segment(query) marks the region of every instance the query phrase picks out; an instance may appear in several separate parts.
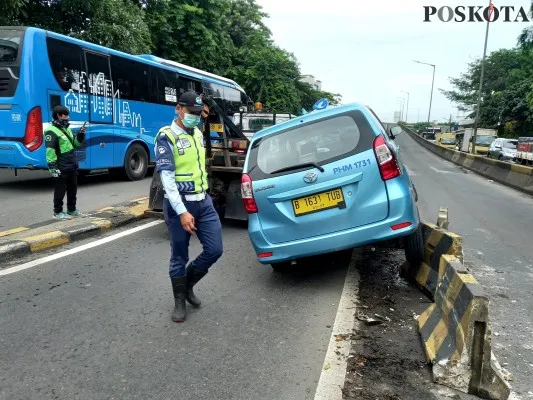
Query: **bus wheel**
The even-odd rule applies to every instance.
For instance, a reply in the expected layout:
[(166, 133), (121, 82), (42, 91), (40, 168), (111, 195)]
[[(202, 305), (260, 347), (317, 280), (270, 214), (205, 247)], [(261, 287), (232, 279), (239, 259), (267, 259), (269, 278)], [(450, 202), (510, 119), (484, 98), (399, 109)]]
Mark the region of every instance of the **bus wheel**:
[(144, 147), (139, 144), (133, 144), (128, 150), (125, 157), (124, 166), (124, 173), (126, 178), (132, 181), (139, 180), (143, 179), (147, 173), (148, 165), (148, 156)]

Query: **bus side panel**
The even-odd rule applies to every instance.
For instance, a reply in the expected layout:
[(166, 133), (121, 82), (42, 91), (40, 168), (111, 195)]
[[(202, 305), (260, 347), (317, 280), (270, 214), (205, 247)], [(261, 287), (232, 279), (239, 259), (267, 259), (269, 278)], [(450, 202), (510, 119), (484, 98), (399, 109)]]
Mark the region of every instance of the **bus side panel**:
[(157, 133), (163, 126), (167, 126), (171, 124), (174, 117), (174, 107), (144, 102), (115, 99), (116, 109), (116, 133), (114, 149), (114, 153), (115, 167), (120, 167), (124, 165), (124, 161), (127, 150), (131, 143), (139, 140), (146, 144), (148, 151), (149, 162), (155, 163), (154, 143), (154, 139)]

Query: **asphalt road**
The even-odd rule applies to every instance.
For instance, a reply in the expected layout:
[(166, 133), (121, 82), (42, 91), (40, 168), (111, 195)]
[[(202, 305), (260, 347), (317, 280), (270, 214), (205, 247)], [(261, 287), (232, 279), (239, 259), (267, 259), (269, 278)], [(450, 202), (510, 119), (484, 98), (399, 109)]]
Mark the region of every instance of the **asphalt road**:
[[(37, 171), (19, 170), (16, 177), (13, 170), (0, 169), (0, 231), (44, 221), (53, 218), (53, 192), (54, 182), (47, 171)], [(148, 195), (151, 178), (151, 169), (146, 178), (136, 182), (113, 180), (107, 173), (79, 178), (78, 197), (78, 208), (83, 212), (94, 211), (108, 206)], [(65, 211), (66, 209), (66, 195), (65, 197)]]
[[(342, 254), (331, 260), (317, 259), (287, 275), (275, 274), (269, 266), (262, 266), (256, 260), (245, 229), (241, 226), (224, 226), (225, 254), (198, 286), (197, 293), (204, 303), (201, 309), (190, 311), (186, 322), (178, 325), (170, 320), (173, 301), (168, 273), (169, 247), (165, 224), (161, 224), (118, 240), (29, 269), (0, 277), (0, 400), (51, 399), (195, 399), (253, 399), (286, 400), (312, 399), (320, 376), (345, 278), (350, 255)], [(191, 256), (200, 252), (200, 244), (195, 239), (191, 243)]]
[(533, 221), (532, 216), (533, 198), (488, 180), (442, 159), (426, 150), (404, 133), (396, 138), (404, 163), (408, 169), (419, 195), (419, 208), (423, 219), (435, 224), (440, 206), (449, 207), (449, 230), (463, 236), (465, 263), (490, 295), (490, 312), (493, 328), (493, 350), (498, 360), (514, 375), (515, 381), (510, 384), (518, 394), (529, 394), (533, 398), (533, 315), (533, 252), (532, 241)]

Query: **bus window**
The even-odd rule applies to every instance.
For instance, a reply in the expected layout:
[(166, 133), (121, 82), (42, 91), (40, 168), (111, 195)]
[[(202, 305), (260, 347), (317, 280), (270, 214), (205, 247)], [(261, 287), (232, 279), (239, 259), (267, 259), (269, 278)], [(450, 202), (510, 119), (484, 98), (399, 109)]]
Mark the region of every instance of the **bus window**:
[(197, 93), (201, 93), (201, 85), (200, 81), (197, 81), (182, 75), (182, 76), (179, 77), (179, 93), (180, 95), (185, 92), (189, 90), (193, 90)]
[(178, 96), (179, 82), (178, 73), (158, 68), (154, 70), (157, 82), (157, 91), (158, 103), (162, 104), (175, 106), (177, 102)]
[(52, 71), (62, 91), (72, 90), (78, 92), (87, 93), (86, 83), (82, 77), (82, 72), (84, 69), (82, 59), (82, 52), (79, 46), (56, 39), (47, 37), (47, 45), (50, 63)]
[(130, 100), (146, 102), (150, 101), (149, 74), (149, 66), (138, 62), (126, 59), (121, 57), (113, 56), (111, 60), (112, 75), (114, 84), (114, 89), (120, 99), (125, 100)]
[(89, 117), (92, 122), (103, 123), (113, 123), (113, 100), (112, 83), (110, 73), (109, 57), (93, 53), (86, 53), (87, 68), (90, 92), (90, 112)]

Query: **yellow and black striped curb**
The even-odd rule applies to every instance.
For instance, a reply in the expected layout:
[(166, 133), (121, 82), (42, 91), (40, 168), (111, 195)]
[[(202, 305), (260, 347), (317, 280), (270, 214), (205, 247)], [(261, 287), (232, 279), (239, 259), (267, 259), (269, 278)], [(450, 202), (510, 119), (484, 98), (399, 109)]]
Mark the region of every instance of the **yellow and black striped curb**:
[(435, 292), (437, 288), (438, 283), (444, 275), (446, 258), (441, 257), (445, 255), (452, 255), (458, 258), (461, 263), (463, 258), (462, 241), (461, 236), (457, 235), (430, 223), (422, 222), (422, 229), (424, 241), (424, 258), (422, 264), (416, 265), (406, 262), (402, 265), (401, 275), (417, 284), (431, 299), (434, 299)]
[(492, 159), (477, 155), (462, 152), (440, 146), (421, 137), (402, 124), (402, 128), (417, 142), (430, 151), (449, 161), (473, 171), (482, 176), (525, 193), (533, 195), (533, 168)]
[(50, 220), (23, 227), (19, 227), (4, 231), (0, 231), (0, 262), (33, 253), (52, 248), (100, 234), (107, 231), (139, 220), (146, 217), (145, 212), (148, 206), (148, 199), (144, 197), (113, 206), (100, 209), (84, 218), (74, 219), (67, 222), (62, 221), (63, 225), (68, 222), (69, 226), (57, 227), (61, 223), (56, 220)]
[(443, 256), (444, 272), (436, 290), (434, 303), (418, 317), (418, 324), (427, 359), (433, 366), (433, 381), (467, 393), (474, 394), (487, 399), (501, 400), (509, 398), (510, 390), (491, 351), (491, 328), (489, 318), (489, 300), (482, 287), (471, 274), (467, 272), (459, 259), (453, 256)]

